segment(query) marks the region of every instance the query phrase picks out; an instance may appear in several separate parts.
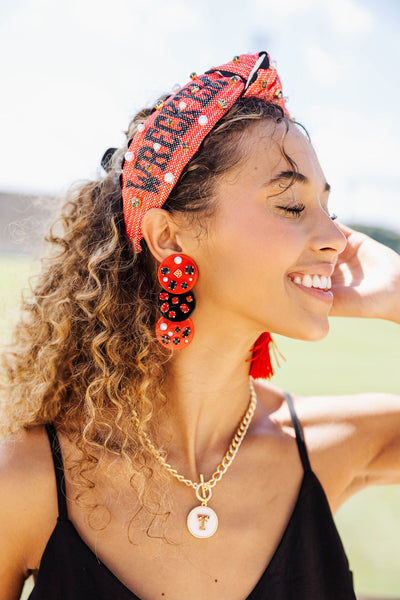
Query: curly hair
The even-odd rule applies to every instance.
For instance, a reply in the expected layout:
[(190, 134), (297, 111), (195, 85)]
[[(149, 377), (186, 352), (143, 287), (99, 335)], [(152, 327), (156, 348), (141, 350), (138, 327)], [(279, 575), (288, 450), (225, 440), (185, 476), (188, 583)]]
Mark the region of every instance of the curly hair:
[[(73, 185), (68, 191), (60, 214), (46, 239), (51, 244), (51, 251), (42, 261), (42, 268), (30, 293), (23, 301), (20, 321), (15, 328), (12, 345), (3, 356), (3, 433), (52, 422), (58, 430), (74, 438), (81, 457), (74, 467), (82, 491), (93, 486), (89, 473), (112, 453), (126, 460), (132, 474), (131, 481), (141, 505), (149, 507), (160, 506), (146, 484), (160, 471), (146, 442), (146, 436), (157, 440), (157, 407), (164, 406), (167, 400), (163, 393), (163, 384), (171, 351), (162, 347), (155, 338), (154, 327), (157, 319), (156, 298), (158, 287), (155, 262), (144, 241), (142, 253), (133, 252), (125, 233), (120, 187), (118, 181), (122, 157), (126, 151), (126, 145), (113, 155), (106, 175), (98, 180)], [(218, 178), (238, 164), (243, 157), (240, 141), (257, 122), (268, 119), (276, 123), (286, 123), (280, 151), (296, 173), (296, 165), (285, 152), (283, 143), (290, 121), (279, 106), (251, 97), (239, 99), (207, 136), (196, 154), (186, 166), (164, 206), (166, 210), (194, 218), (203, 228), (216, 208), (215, 185)], [(138, 124), (144, 121), (154, 109), (144, 109), (133, 118), (126, 133), (128, 141), (135, 133)]]

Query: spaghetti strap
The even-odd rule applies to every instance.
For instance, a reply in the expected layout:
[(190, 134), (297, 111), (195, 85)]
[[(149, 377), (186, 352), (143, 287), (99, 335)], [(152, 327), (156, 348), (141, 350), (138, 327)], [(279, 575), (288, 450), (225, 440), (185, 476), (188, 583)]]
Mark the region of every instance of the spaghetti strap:
[(56, 481), (59, 519), (68, 520), (68, 514), (66, 500), (66, 494), (64, 470), (61, 450), (57, 434), (53, 424), (48, 424), (45, 426), (49, 441), (51, 450), (54, 467)]
[(308, 472), (312, 471), (305, 443), (303, 432), (295, 410), (293, 400), (291, 396), (288, 392), (285, 392), (285, 398), (290, 410), (291, 418), (295, 431), (297, 444), (300, 456), (304, 471)]

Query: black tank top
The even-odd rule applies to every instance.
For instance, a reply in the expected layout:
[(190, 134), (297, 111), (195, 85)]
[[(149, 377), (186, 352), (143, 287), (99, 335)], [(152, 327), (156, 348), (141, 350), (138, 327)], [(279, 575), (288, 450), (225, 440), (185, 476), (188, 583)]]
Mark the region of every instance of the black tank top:
[[(295, 506), (279, 544), (270, 562), (247, 600), (356, 600), (349, 565), (322, 486), (311, 468), (301, 428), (294, 410), (293, 402), (289, 394), (285, 394), (290, 411), (299, 452), (304, 471), (303, 478)], [(101, 562), (93, 551), (83, 541), (72, 523), (68, 518), (62, 457), (58, 440), (54, 427), (48, 424), (47, 429), (53, 458), (57, 487), (59, 517), (43, 554), (34, 588), (28, 600), (140, 600)]]

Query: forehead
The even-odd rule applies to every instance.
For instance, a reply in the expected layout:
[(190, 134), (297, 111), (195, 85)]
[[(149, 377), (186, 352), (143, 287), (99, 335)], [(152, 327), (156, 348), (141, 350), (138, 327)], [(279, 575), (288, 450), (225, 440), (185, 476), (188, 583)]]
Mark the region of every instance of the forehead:
[(286, 123), (276, 123), (271, 120), (265, 120), (253, 124), (242, 137), (239, 144), (241, 159), (237, 165), (223, 178), (222, 185), (243, 183), (252, 186), (264, 185), (277, 174), (293, 168), (283, 154), (287, 154), (296, 165), (298, 172), (303, 174), (319, 188), (325, 179), (315, 151), (312, 145), (303, 133), (291, 121), (286, 132)]

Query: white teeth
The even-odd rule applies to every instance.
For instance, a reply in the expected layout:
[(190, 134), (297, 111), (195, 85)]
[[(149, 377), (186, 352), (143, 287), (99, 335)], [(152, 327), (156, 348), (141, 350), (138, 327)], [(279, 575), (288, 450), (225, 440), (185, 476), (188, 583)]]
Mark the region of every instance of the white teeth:
[(311, 275), (307, 274), (302, 276), (296, 275), (293, 279), (294, 283), (309, 288), (313, 287), (314, 288), (325, 290), (326, 289), (331, 289), (331, 277), (327, 277), (322, 275)]
[(312, 279), (312, 286), (316, 288), (321, 288), (321, 281), (319, 276), (318, 275), (314, 275)]
[(313, 283), (312, 279), (310, 275), (304, 275), (302, 281), (302, 285), (308, 288), (311, 288)]

